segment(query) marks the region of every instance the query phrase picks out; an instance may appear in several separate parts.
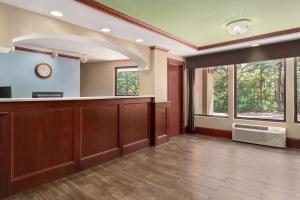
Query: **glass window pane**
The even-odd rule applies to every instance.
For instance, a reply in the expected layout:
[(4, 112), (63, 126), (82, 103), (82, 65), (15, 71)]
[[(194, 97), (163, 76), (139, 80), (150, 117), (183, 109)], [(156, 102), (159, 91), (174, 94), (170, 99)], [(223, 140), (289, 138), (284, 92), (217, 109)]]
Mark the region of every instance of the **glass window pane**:
[(272, 60), (252, 63), (248, 63), (240, 64), (236, 65), (236, 107), (237, 117), (242, 118), (274, 120), (285, 120), (285, 59), (279, 59), (277, 60)]
[(116, 96), (138, 96), (139, 94), (139, 73), (137, 68), (136, 67), (132, 67), (130, 68), (117, 68), (116, 73)]
[(227, 117), (228, 115), (228, 66), (219, 66), (217, 67), (201, 68), (195, 69), (195, 79), (194, 94), (195, 114), (198, 115), (214, 116)]

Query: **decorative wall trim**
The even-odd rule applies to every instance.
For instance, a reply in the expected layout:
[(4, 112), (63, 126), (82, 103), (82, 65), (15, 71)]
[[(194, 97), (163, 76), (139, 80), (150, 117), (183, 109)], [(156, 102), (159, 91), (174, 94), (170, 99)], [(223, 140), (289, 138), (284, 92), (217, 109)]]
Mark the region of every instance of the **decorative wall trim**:
[[(226, 130), (213, 129), (209, 128), (200, 127), (196, 127), (195, 129), (195, 133), (197, 134), (210, 136), (217, 137), (221, 138), (232, 139), (232, 131)], [(300, 139), (294, 138), (288, 138), (287, 136), (286, 140), (286, 144), (287, 148), (289, 148), (300, 149)]]
[(107, 6), (103, 4), (93, 0), (75, 0), (78, 2), (83, 4), (87, 6), (95, 9), (99, 11), (127, 22), (153, 32), (164, 36), (169, 38), (186, 45), (192, 48), (196, 49), (200, 48), (196, 45), (192, 43), (173, 35), (164, 31), (160, 29), (143, 22), (135, 18), (129, 16), (121, 12)]
[(159, 145), (168, 142), (169, 138), (169, 107), (171, 106), (171, 102), (155, 102), (154, 108), (155, 115), (154, 113), (155, 120), (154, 124), (155, 123), (154, 127), (155, 131), (155, 139), (154, 144), (157, 145)]
[(286, 143), (287, 147), (296, 149), (300, 149), (300, 139), (292, 138), (286, 138)]
[[(53, 52), (41, 50), (34, 49), (22, 47), (15, 47), (15, 50), (29, 52), (42, 54), (51, 56), (53, 53)], [(79, 60), (80, 58), (81, 57), (72, 56), (64, 54), (59, 53), (58, 56), (61, 57), (72, 59)]]
[(168, 65), (169, 65), (183, 66), (185, 69), (185, 62), (183, 61), (178, 60), (170, 58), (167, 58)]
[(150, 142), (149, 138), (145, 138), (147, 139), (143, 139), (132, 143), (127, 144), (123, 146), (123, 155), (129, 154), (145, 148), (150, 146)]
[(225, 138), (230, 139), (232, 139), (232, 132), (228, 130), (224, 130), (214, 129), (199, 127), (195, 127), (195, 133), (198, 134), (210, 136), (217, 137)]
[(300, 28), (295, 28), (284, 30), (268, 33), (250, 37), (234, 40), (218, 43), (217, 43), (210, 45), (200, 46), (193, 43), (185, 40), (169, 33), (137, 19), (127, 15), (117, 10), (98, 2), (94, 0), (75, 0), (78, 2), (87, 6), (95, 9), (99, 11), (122, 20), (140, 27), (169, 38), (199, 51), (204, 50), (231, 45), (246, 42), (269, 38), (274, 37), (290, 34), (296, 33), (300, 32)]
[(150, 49), (153, 50), (158, 50), (168, 52), (171, 50), (157, 46), (151, 46)]

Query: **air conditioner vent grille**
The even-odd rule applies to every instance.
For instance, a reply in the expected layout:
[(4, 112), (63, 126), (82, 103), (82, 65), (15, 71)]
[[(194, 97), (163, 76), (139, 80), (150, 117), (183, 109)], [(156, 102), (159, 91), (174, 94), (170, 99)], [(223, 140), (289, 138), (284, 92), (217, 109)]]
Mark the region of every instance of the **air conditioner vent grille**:
[(235, 124), (235, 127), (238, 128), (243, 128), (257, 130), (261, 130), (268, 131), (268, 127), (264, 126), (257, 126), (251, 125), (239, 124)]
[(276, 138), (282, 137), (280, 136), (282, 135), (266, 133), (262, 132), (255, 132), (243, 130), (244, 131), (236, 130), (235, 133), (235, 139), (247, 142), (256, 142), (258, 143), (267, 142)]
[(272, 127), (262, 126), (243, 124), (233, 124), (232, 126), (233, 130), (232, 139), (236, 141), (258, 144), (284, 148), (286, 145), (286, 129), (281, 127)]

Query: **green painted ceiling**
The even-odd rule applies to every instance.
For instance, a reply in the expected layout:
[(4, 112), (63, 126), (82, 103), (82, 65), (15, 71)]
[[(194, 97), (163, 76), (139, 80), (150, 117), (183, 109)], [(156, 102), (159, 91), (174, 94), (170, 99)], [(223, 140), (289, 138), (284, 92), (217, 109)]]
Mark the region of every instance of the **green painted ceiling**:
[[(126, 14), (174, 35), (191, 42), (200, 46), (208, 45), (262, 34), (277, 31), (293, 28), (300, 27), (300, 0), (97, 0), (97, 1)], [(240, 18), (247, 18), (253, 21), (248, 33), (238, 36), (231, 36), (223, 27), (227, 22)]]

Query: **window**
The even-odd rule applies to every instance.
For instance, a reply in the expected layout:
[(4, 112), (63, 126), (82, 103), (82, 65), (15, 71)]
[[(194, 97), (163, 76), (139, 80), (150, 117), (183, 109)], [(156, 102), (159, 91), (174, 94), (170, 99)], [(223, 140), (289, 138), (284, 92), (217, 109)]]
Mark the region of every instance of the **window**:
[(194, 97), (195, 111), (195, 115), (205, 116), (228, 117), (228, 66), (219, 66), (217, 67), (201, 68), (195, 69), (195, 76)]
[(300, 57), (296, 57), (298, 58), (295, 58), (295, 73), (296, 87), (296, 91), (295, 98), (296, 96), (295, 103), (296, 101), (295, 106), (296, 106), (295, 119), (296, 122), (300, 122)]
[(138, 68), (136, 67), (117, 67), (115, 70), (115, 95), (118, 96), (138, 96), (139, 94), (139, 77)]
[(235, 116), (237, 118), (242, 118), (264, 120), (281, 121), (285, 121), (285, 59), (279, 59), (277, 60), (273, 60), (251, 63), (239, 64), (235, 66)]

